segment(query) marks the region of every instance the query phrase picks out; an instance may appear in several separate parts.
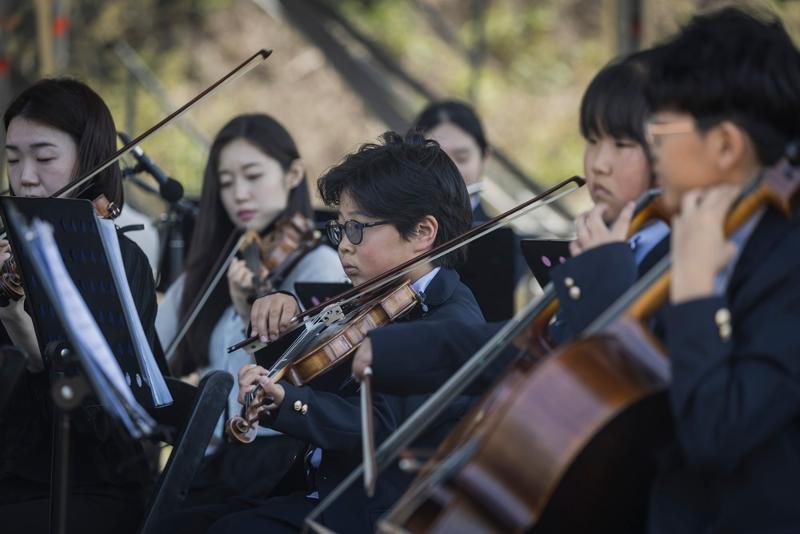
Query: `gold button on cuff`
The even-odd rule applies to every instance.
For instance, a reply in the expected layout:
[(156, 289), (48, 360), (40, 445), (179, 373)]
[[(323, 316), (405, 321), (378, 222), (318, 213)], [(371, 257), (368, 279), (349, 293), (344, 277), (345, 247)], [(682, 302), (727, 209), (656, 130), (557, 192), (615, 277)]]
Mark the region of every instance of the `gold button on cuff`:
[(303, 406), (303, 403), (299, 400), (298, 400), (294, 402), (293, 407), (294, 410), (300, 412)]
[(724, 325), (730, 325), (731, 315), (730, 311), (726, 308), (721, 308), (716, 311), (714, 318), (716, 324), (720, 327)]
[(308, 406), (307, 404), (303, 404), (302, 406), (301, 413), (302, 415), (306, 415), (308, 411)]
[(566, 277), (564, 280), (564, 282), (565, 286), (569, 288), (573, 287), (575, 283), (573, 278), (571, 277)]
[(581, 295), (581, 291), (579, 287), (577, 286), (571, 286), (569, 290), (569, 295), (573, 300), (577, 300), (579, 299)]

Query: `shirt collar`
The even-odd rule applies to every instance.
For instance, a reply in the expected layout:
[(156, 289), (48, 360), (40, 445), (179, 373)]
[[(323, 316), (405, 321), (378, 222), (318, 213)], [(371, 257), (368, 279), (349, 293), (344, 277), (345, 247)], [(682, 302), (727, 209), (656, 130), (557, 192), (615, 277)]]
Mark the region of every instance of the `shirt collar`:
[(417, 294), (424, 293), (430, 283), (433, 279), (438, 273), (442, 267), (436, 267), (412, 283), (411, 286)]

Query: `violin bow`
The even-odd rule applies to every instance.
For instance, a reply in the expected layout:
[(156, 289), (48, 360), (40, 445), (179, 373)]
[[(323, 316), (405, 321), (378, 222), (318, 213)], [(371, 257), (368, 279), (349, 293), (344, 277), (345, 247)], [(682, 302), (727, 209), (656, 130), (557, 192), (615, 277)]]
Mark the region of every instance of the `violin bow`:
[[(222, 87), (236, 80), (257, 66), (271, 55), (271, 50), (261, 49), (175, 111), (126, 144), (92, 170), (83, 176), (71, 182), (49, 197), (54, 198), (59, 198), (75, 193), (79, 193), (88, 188), (92, 179), (115, 163), (147, 138), (163, 127), (184, 114), (192, 107), (214, 93)], [(0, 239), (6, 239), (5, 228), (0, 228)]]
[[(448, 254), (461, 247), (489, 234), (534, 210), (554, 202), (584, 185), (586, 180), (578, 176), (574, 176), (557, 184), (538, 195), (470, 230), (375, 277), (356, 287), (350, 289), (331, 299), (294, 317), (291, 322), (297, 324), (306, 317), (316, 315), (332, 306), (342, 306), (364, 294), (381, 289), (417, 268), (422, 262), (435, 260)], [(252, 336), (227, 348), (228, 354), (242, 348), (254, 352), (268, 345), (260, 340), (258, 336)], [(570, 185), (574, 186), (564, 191), (559, 191)]]
[(223, 250), (228, 251), (227, 256), (221, 257), (222, 261), (218, 268), (210, 272), (204, 283), (202, 293), (196, 297), (189, 309), (191, 310), (187, 315), (180, 329), (170, 342), (165, 352), (165, 360), (169, 362), (186, 335), (202, 309), (231, 263), (239, 248), (240, 238), (238, 243), (232, 246), (232, 244), (238, 233), (237, 229), (234, 228), (226, 242)]
[(374, 434), (371, 379), (372, 377), (372, 371), (371, 367), (367, 367), (364, 371), (364, 375), (361, 382), (360, 393), (362, 436), (362, 450), (364, 470), (364, 485), (365, 491), (368, 497), (373, 497), (378, 474), (374, 440)]

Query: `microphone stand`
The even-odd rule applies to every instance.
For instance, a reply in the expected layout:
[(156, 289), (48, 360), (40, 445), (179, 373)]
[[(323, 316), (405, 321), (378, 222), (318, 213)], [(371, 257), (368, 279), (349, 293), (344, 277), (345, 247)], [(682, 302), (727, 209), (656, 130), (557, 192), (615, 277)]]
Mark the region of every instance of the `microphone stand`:
[[(183, 270), (187, 247), (184, 231), (187, 224), (192, 224), (196, 218), (198, 209), (195, 203), (182, 197), (174, 201), (168, 201), (168, 210), (160, 215), (155, 225), (160, 237), (158, 267), (157, 290), (164, 292)], [(160, 191), (141, 179), (137, 174), (144, 171), (139, 163), (134, 166), (123, 169), (122, 173), (124, 178), (144, 191), (163, 198)]]

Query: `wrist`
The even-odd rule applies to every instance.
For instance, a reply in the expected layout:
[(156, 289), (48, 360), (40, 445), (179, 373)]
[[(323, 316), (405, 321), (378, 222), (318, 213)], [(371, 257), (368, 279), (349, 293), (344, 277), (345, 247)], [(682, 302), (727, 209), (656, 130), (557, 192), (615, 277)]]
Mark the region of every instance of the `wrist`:
[(691, 300), (708, 297), (714, 294), (714, 274), (705, 272), (685, 273), (676, 270), (673, 277), (671, 285), (671, 300), (673, 304), (677, 304)]

